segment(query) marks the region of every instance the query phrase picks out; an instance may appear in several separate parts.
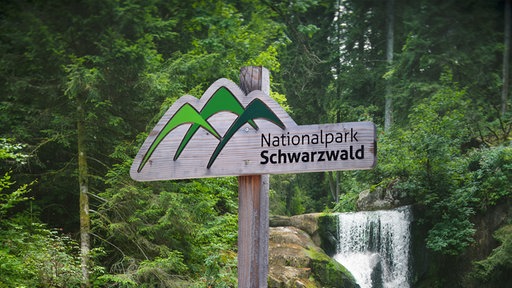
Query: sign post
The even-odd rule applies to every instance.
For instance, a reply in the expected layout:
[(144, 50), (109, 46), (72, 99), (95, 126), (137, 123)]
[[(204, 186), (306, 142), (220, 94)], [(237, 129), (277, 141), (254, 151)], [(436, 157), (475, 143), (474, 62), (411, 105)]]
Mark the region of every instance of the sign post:
[[(239, 201), (238, 216), (238, 287), (249, 287), (254, 288), (267, 287), (268, 269), (269, 210), (269, 174), (264, 175), (250, 175), (238, 177), (238, 197)], [(255, 90), (260, 90), (269, 95), (270, 86), (268, 70), (262, 67), (242, 67), (240, 75), (240, 88), (247, 94)]]
[(242, 67), (240, 75), (240, 86), (227, 79), (218, 79), (206, 90), (200, 99), (187, 95), (180, 98), (168, 109), (151, 132), (139, 151), (130, 170), (130, 176), (136, 181), (148, 181), (228, 176), (238, 176), (239, 192), (238, 287), (246, 288), (267, 287), (269, 222), (269, 174), (277, 174), (366, 169), (372, 169), (376, 163), (376, 128), (372, 122), (355, 122), (307, 125), (297, 125), (278, 103), (270, 97), (269, 72), (264, 67)]

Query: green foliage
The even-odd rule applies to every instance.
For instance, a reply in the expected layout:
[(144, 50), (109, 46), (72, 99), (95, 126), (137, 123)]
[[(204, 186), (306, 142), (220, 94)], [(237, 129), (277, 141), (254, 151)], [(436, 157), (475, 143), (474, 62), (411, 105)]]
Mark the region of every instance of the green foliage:
[(76, 243), (67, 237), (59, 235), (57, 231), (48, 230), (43, 224), (32, 223), (30, 217), (20, 216), (6, 221), (2, 221), (0, 235), (0, 263), (1, 285), (7, 287), (80, 287), (81, 279), (80, 263), (77, 256), (78, 252), (78, 247)]
[[(451, 211), (441, 215), (440, 219), (436, 217), (434, 226), (429, 230), (427, 240), (427, 247), (433, 250), (444, 254), (453, 255), (460, 255), (468, 246), (474, 242), (473, 235), (476, 231), (473, 227), (474, 225), (470, 220), (470, 218), (474, 213), (471, 208), (467, 207), (467, 203), (457, 206), (453, 205), (455, 203), (446, 201), (447, 203), (452, 205), (449, 210), (446, 209), (446, 205), (440, 205), (436, 205), (435, 210), (440, 209), (440, 206), (445, 209), (445, 211)], [(440, 213), (434, 210), (434, 213)]]
[[(351, 212), (356, 211), (357, 207), (357, 202), (360, 192), (371, 188), (369, 186), (370, 181), (368, 177), (369, 174), (364, 171), (337, 171), (337, 177), (333, 177), (335, 182), (337, 181), (336, 185), (338, 185), (338, 201), (332, 201), (334, 206), (332, 208), (332, 212)], [(331, 191), (334, 187), (331, 187)], [(330, 208), (332, 206), (326, 206)]]
[(478, 150), (470, 155), (470, 161), (468, 165), (470, 172), (466, 184), (465, 182), (466, 189), (470, 190), (477, 201), (475, 205), (478, 209), (484, 211), (489, 207), (496, 205), (502, 200), (512, 196), (512, 188), (510, 184), (512, 180), (512, 147), (508, 146), (500, 146), (495, 148)]
[(508, 112), (503, 115), (502, 116), (496, 108), (495, 114), (497, 114), (497, 117), (491, 121), (485, 124), (485, 131), (482, 131), (480, 127), (479, 131), (480, 140), (489, 146), (496, 146), (508, 142), (512, 140), (511, 134), (512, 130), (512, 113)]
[(512, 196), (512, 191), (509, 184), (512, 176), (511, 164), (512, 162), (511, 147), (505, 146), (489, 148), (475, 150), (458, 162), (459, 169), (455, 170), (459, 176), (457, 180), (458, 184), (453, 192), (444, 199), (437, 199), (431, 202), (437, 213), (441, 213), (441, 217), (429, 233), (427, 240), (428, 246), (436, 251), (442, 251), (448, 254), (459, 254), (473, 241), (472, 236), (475, 232), (471, 218), (477, 211), (484, 212), (489, 208)]
[(22, 151), (27, 146), (16, 142), (12, 139), (0, 138), (0, 160), (7, 162), (12, 162), (12, 164), (21, 165), (26, 164), (29, 157), (30, 156)]
[[(6, 172), (0, 180), (0, 221), (6, 220), (10, 211), (18, 204), (29, 200), (27, 194), (29, 191), (29, 185), (25, 184), (15, 188), (12, 186), (16, 183), (12, 178), (12, 172)], [(4, 138), (0, 138), (0, 167), (12, 167), (13, 164), (18, 165), (25, 164), (29, 156), (22, 152), (23, 145)]]
[(404, 3), (396, 2), (396, 17), (404, 20), (397, 24), (397, 31), (403, 30), (399, 35), (395, 32), (399, 44), (395, 46), (395, 55), (392, 67), (392, 74), (391, 78), (395, 84), (394, 89), (396, 108), (395, 118), (400, 124), (406, 120), (410, 110), (418, 100), (426, 98), (440, 88), (438, 80), (447, 68), (452, 71), (455, 79), (467, 90), (467, 97), (474, 103), (485, 105), (485, 113), (493, 112), (492, 105), (496, 105), (498, 98), (496, 94), (499, 76), (501, 67), (500, 58), (496, 57), (502, 40), (499, 36), (502, 32), (498, 23), (502, 18), (502, 12), (495, 1), (470, 2), (446, 1), (439, 1), (419, 1)]
[(395, 129), (389, 133), (380, 138), (382, 144), (379, 150), (380, 155), (379, 159), (383, 159), (379, 169), (393, 175), (405, 177), (409, 177), (411, 182), (423, 183), (418, 193), (428, 193), (432, 190), (437, 190), (440, 194), (448, 188), (449, 183), (448, 178), (442, 179), (451, 168), (449, 165), (454, 163), (452, 160), (461, 155), (460, 146), (467, 136), (469, 125), (464, 113), (467, 103), (464, 98), (465, 92), (449, 86), (446, 87), (421, 102), (413, 109), (413, 113), (409, 116), (410, 122), (408, 127)]
[(78, 254), (78, 245), (68, 237), (60, 236), (58, 232), (47, 229), (41, 224), (31, 223), (30, 219), (25, 219), (22, 218), (12, 219), (8, 222), (4, 222), (0, 236), (2, 244), (2, 248), (0, 253), (1, 270), (0, 274), (5, 275), (0, 283), (9, 286), (14, 286), (65, 287), (80, 287), (81, 279), (80, 261), (77, 256)]
[(182, 278), (183, 272), (187, 270), (187, 267), (182, 263), (183, 257), (178, 251), (173, 251), (168, 253), (167, 257), (163, 258), (159, 257), (155, 257), (154, 259), (141, 261), (135, 275), (136, 282), (139, 283), (138, 287), (178, 287), (182, 286), (178, 283)]
[(331, 80), (331, 46), (328, 40), (331, 31), (330, 27), (334, 14), (334, 5), (326, 1), (269, 1), (268, 5), (278, 14), (281, 23), (285, 25), (286, 40), (279, 50), (280, 73), (274, 79), (283, 85), (280, 88), (286, 96), (296, 122), (302, 124), (318, 123), (325, 120), (326, 97), (324, 96)]
[(410, 123), (406, 128), (396, 128), (382, 137), (379, 150), (381, 162), (378, 169), (383, 172), (383, 176), (401, 179), (396, 186), (428, 208), (424, 219), (431, 225), (427, 239), (427, 246), (435, 251), (455, 255), (461, 253), (472, 241), (474, 230), (470, 217), (474, 214), (473, 195), (463, 188), (466, 179), (465, 162), (461, 147), (469, 133), (469, 121), (465, 115), (467, 108), (466, 92), (453, 84), (451, 74), (446, 72), (441, 80), (444, 86), (430, 97), (418, 103), (413, 109), (409, 117)]
[(355, 192), (349, 192), (341, 195), (338, 203), (336, 203), (332, 210), (334, 211), (332, 212), (353, 212), (357, 211), (357, 202), (359, 195), (359, 193)]
[(303, 190), (304, 185), (299, 185), (300, 177), (299, 175), (291, 174), (285, 174), (281, 175), (271, 175), (270, 180), (270, 189), (269, 193), (270, 203), (270, 213), (276, 215), (287, 215), (289, 216), (303, 213), (308, 210), (312, 210), (312, 206), (313, 202), (307, 192)]
[(231, 285), (236, 282), (236, 256), (235, 252), (237, 243), (237, 197), (236, 178), (219, 178), (146, 183), (136, 183), (129, 179), (128, 172), (133, 158), (126, 155), (133, 149), (131, 145), (127, 147), (118, 147), (115, 156), (123, 161), (108, 172), (107, 182), (111, 187), (99, 195), (103, 202), (95, 214), (93, 222), (100, 241), (104, 246), (106, 255), (100, 258), (108, 267), (109, 274), (100, 274), (96, 277), (100, 283), (117, 283), (128, 287), (146, 285), (151, 286), (171, 287), (183, 285), (195, 285), (194, 282), (223, 287)]
[(11, 179), (11, 175), (7, 173), (0, 179), (0, 220), (4, 219), (9, 210), (16, 206), (16, 205), (30, 199), (26, 195), (29, 190), (26, 184), (21, 186), (14, 190), (10, 190), (11, 186), (15, 184)]
[(467, 116), (469, 108), (465, 90), (461, 90), (453, 83), (451, 73), (446, 73), (441, 79), (442, 86), (430, 97), (418, 103), (409, 116), (409, 125), (403, 128), (397, 128), (380, 138), (379, 155), (380, 162), (377, 170), (379, 177), (400, 179), (396, 187), (417, 200), (415, 201), (428, 207), (423, 220), (430, 228), (427, 238), (427, 247), (444, 254), (459, 255), (473, 242), (474, 226), (470, 218), (478, 211), (482, 211), (511, 195), (510, 184), (512, 173), (510, 169), (511, 156), (510, 147), (506, 146), (471, 150), (465, 154), (464, 146), (471, 134), (471, 118)]
[(208, 244), (210, 245), (206, 246), (210, 249), (204, 262), (204, 270), (202, 275), (192, 287), (220, 287), (224, 288), (235, 287), (237, 286), (237, 255), (230, 247), (229, 251), (225, 245)]
[[(78, 247), (74, 241), (55, 230), (48, 229), (45, 225), (38, 223), (33, 214), (28, 211), (19, 212), (19, 206), (29, 200), (28, 194), (30, 185), (22, 185), (14, 188), (15, 183), (11, 178), (11, 174), (7, 173), (0, 180), (0, 276), (0, 286), (5, 287), (80, 287), (81, 279), (80, 263), (78, 257)], [(0, 161), (19, 160), (15, 162), (22, 162), (28, 157), (19, 151), (23, 145), (4, 142), (0, 143)]]

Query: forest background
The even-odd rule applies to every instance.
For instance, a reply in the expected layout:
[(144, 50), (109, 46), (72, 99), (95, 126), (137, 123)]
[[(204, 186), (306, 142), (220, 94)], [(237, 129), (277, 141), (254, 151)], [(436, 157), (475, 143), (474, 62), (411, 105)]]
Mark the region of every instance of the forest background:
[[(420, 221), (428, 228), (427, 247), (433, 252), (450, 258), (461, 254), (475, 242), (473, 217), (501, 203), (510, 206), (512, 172), (511, 121), (509, 88), (510, 42), (510, 1), (400, 0), (375, 1), (367, 0), (258, 0), (192, 1), (161, 0), (5, 1), (0, 2), (0, 287), (235, 287), (236, 283), (237, 215), (237, 183), (234, 177), (140, 183), (131, 180), (128, 171), (135, 154), (161, 115), (178, 98), (187, 93), (199, 97), (210, 84), (222, 77), (237, 81), (241, 66), (262, 65), (271, 71), (271, 96), (285, 107), (298, 124), (332, 123), (369, 120), (378, 126), (378, 165), (374, 170), (280, 175), (271, 176), (271, 214), (288, 215), (324, 211), (353, 211), (360, 191), (391, 185), (427, 209)], [(512, 268), (510, 224), (496, 233), (501, 245), (487, 258), (476, 262), (468, 277), (483, 283), (504, 283)]]

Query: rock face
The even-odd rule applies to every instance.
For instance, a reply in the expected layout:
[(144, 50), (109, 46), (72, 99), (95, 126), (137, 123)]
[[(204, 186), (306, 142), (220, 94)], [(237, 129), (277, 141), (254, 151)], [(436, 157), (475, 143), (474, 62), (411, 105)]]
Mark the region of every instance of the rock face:
[(398, 190), (394, 188), (398, 181), (399, 180), (395, 180), (385, 186), (378, 186), (373, 189), (366, 190), (361, 192), (357, 201), (357, 211), (364, 211), (387, 210), (392, 209), (407, 205), (412, 204), (412, 199)]
[(322, 215), (318, 213), (316, 214), (308, 214), (289, 217), (271, 217), (270, 225), (269, 252), (269, 287), (341, 287), (345, 288), (354, 287), (359, 287), (355, 282), (351, 274), (341, 265), (327, 255), (320, 247), (323, 240), (321, 236), (325, 230), (320, 227)]

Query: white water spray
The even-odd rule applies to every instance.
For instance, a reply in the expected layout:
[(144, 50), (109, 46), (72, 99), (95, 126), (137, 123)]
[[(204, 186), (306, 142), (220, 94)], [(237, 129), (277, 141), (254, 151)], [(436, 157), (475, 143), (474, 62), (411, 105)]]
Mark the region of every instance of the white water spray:
[(410, 207), (403, 207), (393, 210), (369, 211), (350, 213), (340, 213), (338, 230), (339, 236), (337, 251), (334, 259), (343, 265), (350, 271), (361, 288), (393, 288), (397, 287), (406, 288), (410, 287), (410, 269), (409, 264), (410, 242), (410, 223), (412, 219)]

